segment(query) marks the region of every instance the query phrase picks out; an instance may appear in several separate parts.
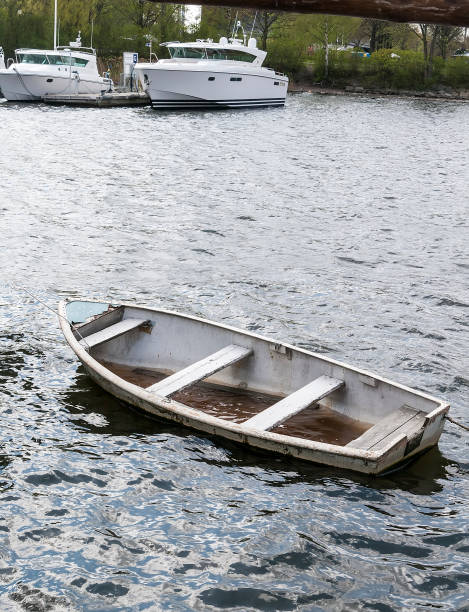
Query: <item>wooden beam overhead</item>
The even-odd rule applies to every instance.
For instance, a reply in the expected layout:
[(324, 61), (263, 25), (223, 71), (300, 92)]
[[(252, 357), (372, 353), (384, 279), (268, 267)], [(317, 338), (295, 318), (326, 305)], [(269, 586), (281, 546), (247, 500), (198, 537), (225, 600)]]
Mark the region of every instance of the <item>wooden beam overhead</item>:
[[(205, 0), (201, 2), (196, 0), (178, 0), (182, 4), (188, 4), (212, 6), (226, 6), (247, 9), (275, 10), (298, 13), (316, 13), (362, 17), (401, 22), (435, 24), (459, 26), (469, 26), (469, 0)], [(151, 0), (161, 2), (168, 2), (171, 0)]]

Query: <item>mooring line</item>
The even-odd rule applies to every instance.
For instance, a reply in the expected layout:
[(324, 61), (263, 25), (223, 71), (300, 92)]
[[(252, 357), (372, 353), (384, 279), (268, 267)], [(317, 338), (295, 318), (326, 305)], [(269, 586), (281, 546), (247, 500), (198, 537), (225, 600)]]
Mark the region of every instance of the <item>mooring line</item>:
[(446, 419), (452, 423), (458, 426), (467, 431), (469, 431), (469, 427), (457, 421), (451, 417), (450, 418), (447, 414), (446, 417)]
[(53, 308), (46, 303), (24, 287), (19, 285), (11, 284), (12, 287), (18, 291), (23, 291), (31, 296), (32, 298), (55, 314), (58, 317), (66, 321), (71, 327), (80, 337), (84, 342), (89, 351), (90, 348), (85, 338), (81, 334), (77, 327), (68, 319), (62, 315)]

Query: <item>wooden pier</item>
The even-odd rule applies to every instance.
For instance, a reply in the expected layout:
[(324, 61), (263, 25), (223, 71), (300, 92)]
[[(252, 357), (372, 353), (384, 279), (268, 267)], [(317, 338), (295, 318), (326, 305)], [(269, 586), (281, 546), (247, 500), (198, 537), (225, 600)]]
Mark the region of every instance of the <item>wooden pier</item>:
[(131, 92), (110, 92), (103, 94), (86, 94), (64, 95), (50, 95), (44, 96), (43, 101), (48, 104), (81, 106), (90, 107), (108, 107), (143, 106), (151, 104), (150, 99), (145, 93)]

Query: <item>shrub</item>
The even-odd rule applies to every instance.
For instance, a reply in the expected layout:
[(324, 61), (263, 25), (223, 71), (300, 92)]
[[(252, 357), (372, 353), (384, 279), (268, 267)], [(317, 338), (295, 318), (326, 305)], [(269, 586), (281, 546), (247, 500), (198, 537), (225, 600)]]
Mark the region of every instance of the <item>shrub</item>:
[(382, 49), (375, 52), (368, 58), (368, 62), (365, 66), (365, 78), (371, 84), (390, 89), (422, 89), (428, 84), (425, 80), (425, 62), (422, 54), (414, 51), (407, 51), (396, 49)]
[(469, 89), (469, 57), (456, 57), (447, 60), (444, 72), (444, 79), (447, 84), (455, 88), (465, 88)]
[(286, 39), (280, 38), (268, 43), (268, 53), (266, 65), (278, 71), (283, 72), (291, 76), (295, 76), (301, 72), (303, 68), (304, 54), (301, 46), (293, 45)]
[(346, 80), (354, 78), (360, 73), (362, 62), (366, 59), (346, 51), (342, 51), (330, 50), (328, 60), (328, 75), (326, 80), (326, 65), (325, 50), (321, 49), (314, 54), (315, 76), (316, 81), (327, 81), (331, 83), (338, 81)]

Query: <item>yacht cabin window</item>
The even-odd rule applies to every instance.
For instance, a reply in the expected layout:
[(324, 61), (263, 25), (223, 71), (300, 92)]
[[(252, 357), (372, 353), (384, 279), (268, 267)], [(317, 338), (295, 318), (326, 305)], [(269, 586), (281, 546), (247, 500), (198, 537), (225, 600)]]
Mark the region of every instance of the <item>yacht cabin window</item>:
[(206, 57), (204, 48), (179, 47), (169, 47), (168, 49), (170, 53), (172, 58), (180, 58), (203, 59)]
[(207, 54), (209, 59), (218, 60), (225, 60), (238, 61), (252, 63), (256, 59), (255, 55), (245, 52), (241, 50), (231, 49), (207, 49)]
[(82, 59), (83, 58), (72, 57), (71, 60), (72, 65), (75, 66), (80, 67), (84, 67), (88, 64), (88, 60)]
[(179, 58), (204, 59), (215, 60), (226, 60), (246, 62), (251, 63), (256, 59), (256, 55), (251, 54), (241, 50), (231, 49), (225, 49), (194, 47), (167, 47), (172, 59)]
[(36, 54), (30, 53), (18, 53), (18, 63), (35, 64), (41, 64), (61, 65), (83, 67), (87, 66), (88, 60), (67, 55)]
[(18, 56), (18, 63), (35, 64), (48, 64), (47, 56), (44, 54), (39, 54), (19, 53)]

